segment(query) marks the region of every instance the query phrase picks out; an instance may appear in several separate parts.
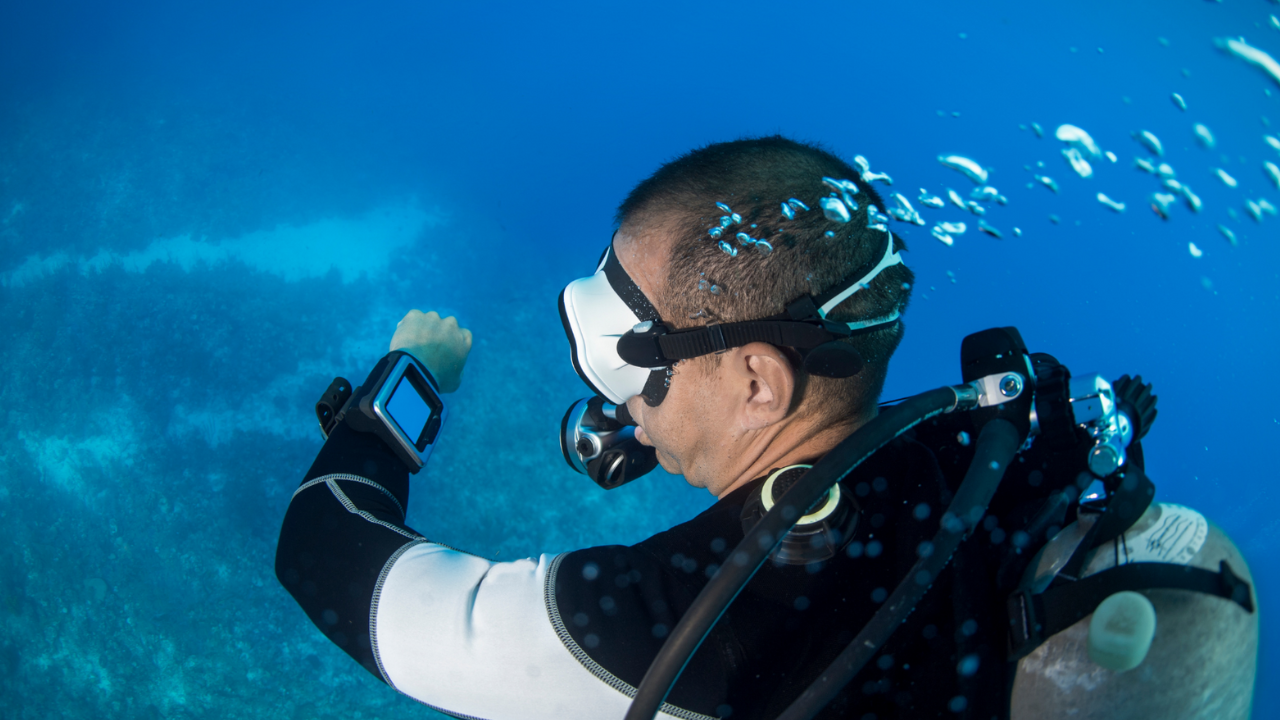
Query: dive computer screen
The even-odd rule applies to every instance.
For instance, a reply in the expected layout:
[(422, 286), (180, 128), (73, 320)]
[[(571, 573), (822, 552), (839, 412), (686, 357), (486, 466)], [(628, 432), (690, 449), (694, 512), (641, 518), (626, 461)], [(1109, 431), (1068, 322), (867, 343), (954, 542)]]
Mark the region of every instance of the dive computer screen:
[(410, 365), (397, 384), (385, 406), (388, 413), (405, 435), (420, 451), (433, 441), (440, 425), (438, 402), (427, 386), (427, 381)]

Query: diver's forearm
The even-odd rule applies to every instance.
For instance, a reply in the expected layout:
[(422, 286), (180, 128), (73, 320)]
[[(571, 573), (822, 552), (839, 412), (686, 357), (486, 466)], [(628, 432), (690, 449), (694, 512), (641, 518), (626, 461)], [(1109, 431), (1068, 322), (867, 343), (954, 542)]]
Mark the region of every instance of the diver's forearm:
[(334, 429), (290, 503), (283, 522), (276, 557), (276, 576), (316, 626), (330, 639), (374, 675), (385, 680), (378, 669), (369, 634), (371, 610), (379, 580), (390, 559), (405, 545), (422, 537), (404, 525), (410, 474), (375, 435), (355, 432), (342, 423)]

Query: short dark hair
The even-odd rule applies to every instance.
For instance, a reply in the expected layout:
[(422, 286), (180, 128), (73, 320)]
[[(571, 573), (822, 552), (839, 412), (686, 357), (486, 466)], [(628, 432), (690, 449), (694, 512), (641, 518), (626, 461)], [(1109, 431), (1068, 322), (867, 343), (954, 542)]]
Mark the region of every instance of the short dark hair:
[[(823, 147), (775, 135), (707, 145), (666, 163), (633, 189), (617, 210), (616, 222), (672, 236), (667, 277), (656, 304), (664, 319), (675, 328), (756, 319), (784, 311), (787, 304), (806, 294), (817, 295), (829, 290), (882, 249), (885, 231), (869, 227), (868, 206), (885, 207), (878, 193), (851, 166)], [(799, 367), (801, 401), (811, 396), (815, 411), (831, 418), (867, 413), (881, 395), (889, 360), (904, 335), (901, 322), (845, 340), (856, 348), (867, 364), (859, 375), (846, 379), (809, 377)], [(846, 322), (876, 318), (907, 308), (914, 275), (904, 264), (883, 270), (870, 284), (837, 306), (828, 317)], [(862, 191), (852, 198), (860, 205), (850, 221), (842, 224), (825, 218), (819, 200), (832, 192), (821, 178), (852, 179)], [(723, 238), (739, 251), (735, 258), (726, 253), (709, 233), (724, 213), (715, 203), (728, 204), (742, 221), (723, 230)], [(773, 245), (772, 253), (760, 252), (760, 246), (742, 245), (734, 239), (738, 231)], [(793, 197), (811, 208), (787, 219), (781, 206)], [(894, 235), (895, 250), (905, 251), (905, 243)]]

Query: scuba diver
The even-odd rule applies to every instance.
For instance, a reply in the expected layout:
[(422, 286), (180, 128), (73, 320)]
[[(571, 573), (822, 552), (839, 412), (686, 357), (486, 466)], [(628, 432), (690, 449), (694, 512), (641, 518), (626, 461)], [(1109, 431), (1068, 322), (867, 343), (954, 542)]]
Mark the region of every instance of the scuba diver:
[(434, 541), (405, 524), (411, 477), (424, 467), (449, 412), (441, 395), (457, 389), (472, 337), (452, 319), (412, 310), (398, 325), (390, 350), (358, 388), (338, 377), (316, 405), (325, 443), (290, 502), (278, 542), (276, 576), (320, 631), (379, 680), (442, 713), (464, 718), (683, 718), (1248, 718), (1256, 665), (1258, 620), (1249, 568), (1228, 537), (1193, 509), (1155, 502), (1139, 445), (1155, 418), (1155, 396), (1141, 378), (1074, 375), (1051, 355), (1029, 352), (1015, 328), (995, 328), (967, 336), (960, 350), (962, 381), (891, 404), (878, 403), (891, 356), (899, 345), (914, 276), (903, 262), (904, 242), (888, 230), (881, 198), (856, 169), (819, 147), (775, 136), (712, 144), (667, 163), (633, 189), (617, 211), (617, 229), (592, 274), (568, 284), (559, 299), (574, 368), (595, 395), (572, 404), (562, 423), (560, 445), (569, 464), (608, 491), (660, 466), (715, 495), (718, 502), (697, 517), (631, 546), (606, 546), (498, 563)]

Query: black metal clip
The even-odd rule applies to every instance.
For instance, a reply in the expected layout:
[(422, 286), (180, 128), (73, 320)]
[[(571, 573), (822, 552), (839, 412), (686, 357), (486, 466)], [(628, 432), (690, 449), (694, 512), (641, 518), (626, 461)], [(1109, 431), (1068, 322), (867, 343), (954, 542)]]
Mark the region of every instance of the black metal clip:
[(336, 377), (315, 405), (315, 410), (322, 434), (327, 439), (330, 433), (340, 419), (340, 414), (353, 392), (350, 382), (341, 377)]

